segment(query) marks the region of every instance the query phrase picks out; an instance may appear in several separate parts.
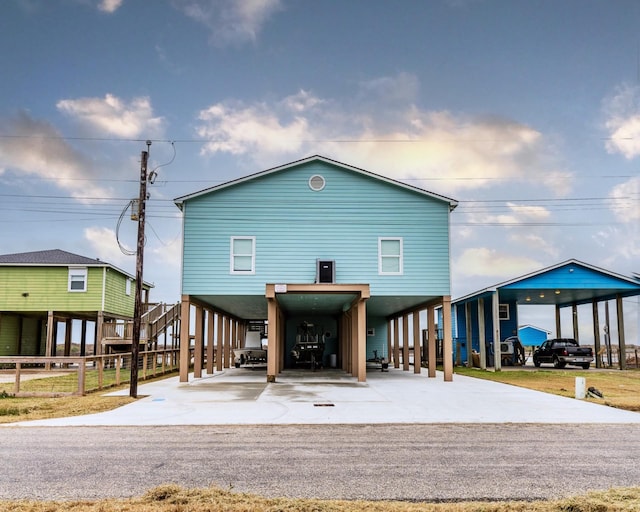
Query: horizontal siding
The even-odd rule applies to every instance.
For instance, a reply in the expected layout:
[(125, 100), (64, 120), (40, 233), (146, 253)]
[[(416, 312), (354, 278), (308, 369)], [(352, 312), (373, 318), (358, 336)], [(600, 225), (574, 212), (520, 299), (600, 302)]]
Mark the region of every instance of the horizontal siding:
[(106, 294), (105, 297), (105, 312), (120, 316), (133, 317), (135, 304), (135, 281), (131, 282), (131, 295), (126, 295), (126, 282), (129, 278), (122, 274), (109, 269), (106, 276), (105, 285)]
[[(50, 310), (67, 311), (95, 311), (100, 309), (101, 305), (102, 275), (102, 268), (88, 268), (87, 292), (68, 292), (68, 267), (0, 267), (0, 311), (46, 311)], [(28, 292), (28, 296), (22, 296)]]
[[(315, 280), (316, 259), (327, 259), (336, 261), (336, 281), (340, 283), (369, 283), (373, 295), (449, 295), (449, 204), (445, 202), (322, 162), (316, 162), (252, 180), (188, 200), (184, 206), (183, 294), (224, 293), (228, 291), (237, 294), (263, 294), (265, 282), (309, 283)], [(256, 236), (256, 275), (231, 275), (229, 271), (230, 236)], [(404, 271), (402, 276), (379, 276), (378, 271), (378, 237), (402, 237), (404, 245)], [(308, 178), (318, 173), (326, 179), (325, 189), (316, 193), (308, 187)]]

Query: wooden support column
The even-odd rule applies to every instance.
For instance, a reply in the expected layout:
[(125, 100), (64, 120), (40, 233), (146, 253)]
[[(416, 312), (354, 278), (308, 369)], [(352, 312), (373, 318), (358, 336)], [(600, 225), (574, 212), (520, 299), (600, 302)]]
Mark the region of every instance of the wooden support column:
[(556, 337), (558, 338), (562, 337), (561, 330), (561, 321), (560, 306), (556, 304), (555, 309), (555, 313), (556, 333)]
[(179, 345), (180, 363), (180, 367), (179, 371), (180, 375), (179, 382), (188, 382), (188, 376), (190, 364), (190, 295), (183, 295), (181, 301), (180, 343)]
[(232, 319), (231, 324), (231, 351), (229, 361), (229, 367), (233, 367), (235, 362), (234, 359), (234, 350), (238, 348), (238, 323), (236, 319)]
[(87, 327), (87, 320), (83, 319), (81, 323), (81, 332), (80, 351), (80, 355), (85, 357), (86, 353), (86, 347), (87, 331), (86, 333)]
[(414, 374), (421, 374), (422, 353), (421, 348), (420, 315), (420, 311), (413, 311), (413, 332), (414, 354)]
[(284, 313), (278, 304), (277, 308), (278, 314), (278, 374), (284, 370), (285, 362), (285, 348), (286, 344), (285, 337), (285, 332), (286, 318)]
[[(54, 338), (54, 311), (48, 311), (47, 321), (46, 340), (45, 353), (46, 357), (53, 357), (53, 348), (55, 343)], [(45, 370), (51, 370), (51, 364), (52, 363), (49, 362), (45, 363)]]
[(268, 328), (267, 373), (267, 382), (276, 382), (276, 376), (278, 372), (278, 351), (277, 346), (279, 341), (278, 338), (279, 331), (278, 310), (276, 298), (268, 298)]
[(216, 361), (216, 371), (223, 371), (223, 355), (224, 349), (223, 345), (224, 335), (224, 326), (223, 317), (220, 313), (216, 313), (217, 320)]
[(94, 353), (97, 355), (102, 355), (103, 351), (103, 344), (102, 340), (103, 334), (104, 314), (103, 311), (98, 311), (96, 326), (96, 331), (94, 343)]
[(592, 302), (593, 328), (594, 339), (595, 361), (596, 368), (601, 368), (602, 366), (601, 348), (600, 331), (599, 319), (598, 304), (595, 298)]
[(467, 363), (467, 367), (472, 367), (472, 328), (471, 307), (471, 303), (466, 301), (465, 306), (465, 327), (466, 343)]
[(573, 336), (575, 340), (579, 342), (579, 337), (578, 316), (577, 305), (574, 303), (572, 306), (572, 314), (573, 332)]
[(428, 378), (435, 378), (436, 374), (437, 356), (436, 340), (435, 311), (435, 306), (429, 306), (427, 309), (427, 332), (428, 354)]
[(356, 306), (357, 312), (358, 352), (358, 382), (366, 382), (366, 304), (365, 300), (359, 299)]
[(358, 312), (357, 307), (351, 306), (351, 320), (350, 324), (351, 338), (350, 350), (351, 354), (351, 367), (350, 371), (351, 375), (359, 380), (360, 378), (358, 373), (359, 369), (358, 361), (359, 357), (358, 352)]
[(452, 337), (451, 305), (451, 296), (444, 296), (442, 305), (443, 313), (443, 359), (444, 381), (453, 381), (453, 360)]
[(70, 356), (72, 337), (72, 318), (67, 318), (65, 322), (65, 333), (64, 354), (65, 358)]
[(410, 366), (409, 355), (409, 336), (408, 315), (404, 313), (402, 317), (403, 333), (403, 346), (402, 350), (403, 358), (403, 371), (408, 371)]
[(479, 342), (480, 356), (480, 368), (486, 370), (487, 366), (486, 350), (485, 321), (484, 299), (479, 297), (477, 306), (478, 316)]
[(206, 371), (208, 375), (212, 375), (214, 372), (214, 334), (215, 324), (214, 326), (215, 315), (212, 310), (207, 310), (207, 326), (206, 361)]
[(195, 341), (194, 352), (194, 378), (202, 378), (202, 365), (204, 352), (203, 323), (203, 307), (196, 303), (195, 308), (195, 336), (194, 343)]
[(624, 317), (622, 296), (618, 294), (616, 298), (618, 336), (619, 344), (619, 367), (622, 371), (627, 369), (626, 356), (626, 345), (624, 323)]
[(392, 326), (392, 322), (391, 320), (387, 320), (387, 355), (386, 357), (388, 365), (392, 362), (393, 358), (393, 349), (392, 332), (393, 334)]
[(394, 356), (394, 368), (399, 368), (400, 357), (399, 342), (400, 337), (399, 334), (399, 318), (395, 316), (393, 320), (394, 332), (394, 348), (393, 352)]
[(224, 325), (223, 352), (224, 350), (223, 359), (223, 364), (224, 368), (230, 368), (231, 340), (231, 318), (225, 315), (223, 318), (224, 320)]
[(342, 338), (341, 342), (342, 346), (342, 369), (348, 373), (352, 373), (352, 360), (351, 341), (352, 337), (351, 320), (351, 313), (349, 311), (342, 313), (342, 328), (341, 330)]

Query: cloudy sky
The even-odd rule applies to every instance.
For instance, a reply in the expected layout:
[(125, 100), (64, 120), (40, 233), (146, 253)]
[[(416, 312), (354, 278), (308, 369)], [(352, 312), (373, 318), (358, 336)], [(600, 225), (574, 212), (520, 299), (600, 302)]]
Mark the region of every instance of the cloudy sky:
[(98, 257), (134, 273), (135, 226), (130, 219), (129, 200), (137, 197), (141, 153), (151, 139), (149, 168), (158, 173), (150, 192), (144, 279), (157, 285), (151, 299), (174, 302), (179, 299), (181, 221), (172, 199), (224, 181), (318, 154), (455, 198), (461, 203), (452, 215), (453, 297), (572, 258), (627, 275), (640, 271), (640, 3), (635, 0), (429, 0), (325, 0), (5, 0), (0, 18), (0, 226), (0, 254), (58, 248), (90, 257)]

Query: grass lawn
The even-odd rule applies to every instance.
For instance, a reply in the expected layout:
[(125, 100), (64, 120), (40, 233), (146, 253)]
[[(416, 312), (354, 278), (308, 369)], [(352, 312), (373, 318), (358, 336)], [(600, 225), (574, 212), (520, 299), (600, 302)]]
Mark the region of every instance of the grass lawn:
[(454, 371), (458, 374), (505, 383), (558, 395), (569, 397), (575, 397), (575, 377), (584, 377), (587, 388), (594, 387), (603, 394), (603, 398), (586, 398), (588, 401), (626, 410), (640, 412), (640, 370), (583, 370), (542, 368), (538, 369), (508, 369), (497, 372), (483, 370), (475, 368), (456, 367)]

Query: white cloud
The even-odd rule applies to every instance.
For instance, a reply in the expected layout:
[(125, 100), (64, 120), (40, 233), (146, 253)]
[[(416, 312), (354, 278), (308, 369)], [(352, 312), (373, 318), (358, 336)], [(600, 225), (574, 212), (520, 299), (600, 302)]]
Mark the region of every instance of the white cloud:
[(509, 237), (509, 239), (514, 245), (531, 253), (536, 253), (543, 252), (549, 255), (555, 259), (559, 258), (560, 252), (556, 244), (552, 243), (549, 239), (534, 233), (528, 232), (524, 233), (512, 232)]
[(611, 210), (619, 221), (625, 223), (633, 223), (637, 224), (640, 220), (640, 177), (636, 176), (623, 183), (616, 185), (609, 194), (612, 201)]
[(153, 117), (153, 111), (149, 97), (141, 97), (135, 98), (128, 103), (111, 94), (106, 94), (104, 98), (84, 98), (60, 100), (56, 105), (58, 109), (94, 132), (104, 134), (127, 138), (136, 137), (143, 137), (150, 138), (158, 136), (162, 133), (165, 122), (163, 117)]
[(200, 112), (198, 119), (202, 122), (197, 131), (199, 137), (210, 140), (202, 149), (202, 154), (224, 152), (239, 155), (251, 152), (253, 156), (258, 161), (264, 155), (278, 155), (299, 154), (304, 141), (308, 138), (309, 129), (307, 119), (297, 116), (287, 121), (279, 119), (278, 115), (267, 106), (259, 104), (247, 107), (240, 104), (234, 105), (216, 104)]
[(187, 16), (204, 25), (210, 32), (210, 39), (213, 44), (220, 46), (228, 44), (238, 44), (257, 41), (257, 37), (263, 26), (273, 14), (281, 8), (281, 0), (173, 0), (173, 5)]
[(606, 141), (606, 150), (611, 153), (620, 153), (628, 159), (632, 159), (640, 155), (640, 86), (635, 86), (624, 84), (616, 88), (613, 95), (604, 100), (603, 109), (606, 117), (605, 126), (609, 134), (610, 139)]
[(116, 11), (122, 4), (124, 0), (101, 0), (98, 5), (98, 10), (108, 13), (112, 13)]
[(114, 229), (96, 226), (87, 228), (83, 232), (85, 238), (98, 258), (106, 262), (119, 267), (128, 272), (131, 272), (130, 267), (135, 268), (135, 256), (128, 256), (122, 253), (118, 245)]
[(79, 198), (88, 197), (109, 197), (110, 191), (93, 183), (91, 179), (100, 177), (100, 170), (96, 168), (90, 159), (70, 146), (56, 129), (47, 122), (33, 119), (26, 112), (22, 112), (16, 118), (6, 121), (0, 121), (0, 126), (4, 127), (7, 133), (16, 134), (11, 138), (0, 138), (0, 168), (19, 174), (49, 179), (57, 186), (69, 191), (73, 197)]
[(395, 77), (381, 78), (362, 84), (353, 103), (343, 104), (303, 91), (277, 102), (252, 104), (221, 102), (202, 110), (199, 116), (198, 136), (212, 140), (204, 146), (202, 153), (228, 153), (250, 157), (257, 165), (264, 166), (266, 155), (269, 164), (281, 163), (283, 159), (304, 154), (321, 154), (403, 180), (419, 179), (419, 185), (429, 189), (430, 180), (435, 180), (439, 192), (450, 193), (457, 190), (498, 185), (511, 181), (533, 183), (540, 186), (549, 186), (554, 196), (566, 193), (572, 185), (572, 174), (556, 169), (554, 150), (542, 133), (527, 125), (511, 120), (499, 118), (473, 118), (444, 111), (424, 111), (413, 104), (417, 82), (412, 75), (402, 73)]
[(477, 248), (468, 248), (458, 257), (452, 265), (457, 278), (476, 276), (490, 277), (498, 279), (507, 279), (530, 272), (542, 266), (539, 262), (530, 258), (521, 256), (510, 256), (496, 250), (483, 247)]

